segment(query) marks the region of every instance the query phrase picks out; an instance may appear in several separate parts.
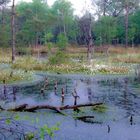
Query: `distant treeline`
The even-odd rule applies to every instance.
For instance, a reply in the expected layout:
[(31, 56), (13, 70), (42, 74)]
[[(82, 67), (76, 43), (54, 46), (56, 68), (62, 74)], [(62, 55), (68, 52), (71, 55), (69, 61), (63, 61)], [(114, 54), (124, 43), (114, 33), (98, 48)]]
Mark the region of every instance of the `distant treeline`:
[[(33, 2), (22, 2), (16, 5), (15, 12), (15, 18), (16, 40), (16, 46), (27, 46), (48, 45), (46, 44), (52, 45), (49, 43), (63, 44), (63, 42), (67, 42), (70, 44), (75, 44), (84, 45), (88, 44), (86, 34), (82, 28), (88, 28), (88, 22), (91, 14), (92, 30), (92, 35), (94, 44), (98, 45), (115, 44), (136, 45), (140, 44), (140, 13), (139, 0), (107, 0), (109, 1), (103, 0), (96, 0), (93, 4), (93, 9), (96, 3), (96, 13), (92, 14), (88, 8), (83, 11), (83, 17), (79, 17), (74, 15), (74, 10), (71, 3), (65, 0), (56, 0), (50, 8), (45, 0), (33, 0)], [(12, 14), (10, 5), (9, 0), (0, 0), (0, 47), (7, 47), (11, 46), (12, 39), (11, 38), (11, 20)]]

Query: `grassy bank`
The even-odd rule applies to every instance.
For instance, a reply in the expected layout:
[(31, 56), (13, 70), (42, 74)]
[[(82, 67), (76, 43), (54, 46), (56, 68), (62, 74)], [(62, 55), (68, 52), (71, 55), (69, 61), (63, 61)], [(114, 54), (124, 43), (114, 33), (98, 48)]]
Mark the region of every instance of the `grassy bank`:
[[(126, 74), (134, 72), (134, 69), (135, 65), (140, 64), (140, 49), (136, 48), (126, 48), (128, 49), (117, 47), (119, 48), (109, 48), (109, 53), (107, 56), (106, 53), (95, 52), (94, 56), (91, 62), (87, 62), (87, 56), (86, 49), (84, 48), (69, 47), (62, 53), (57, 54), (57, 51), (54, 47), (53, 52), (49, 58), (45, 58), (41, 59), (33, 55), (38, 53), (37, 49), (32, 52), (33, 54), (28, 53), (28, 55), (20, 56), (18, 55), (14, 64), (12, 64), (12, 68), (15, 69), (21, 69), (27, 72), (34, 71), (45, 71), (59, 73), (74, 73), (92, 74), (90, 75), (99, 74)], [(4, 50), (0, 50), (4, 52), (0, 54), (0, 63), (11, 63), (11, 54), (10, 49), (6, 49)], [(45, 50), (45, 56), (47, 56), (47, 50), (46, 48), (42, 48), (43, 49), (38, 52)], [(40, 55), (41, 57), (41, 52)], [(14, 78), (17, 79), (19, 78)]]
[(15, 83), (21, 81), (29, 81), (33, 79), (33, 72), (29, 71), (31, 72), (26, 72), (22, 70), (15, 71), (11, 70), (1, 70), (0, 75), (0, 84), (3, 84), (4, 80), (5, 82), (5, 83), (9, 84), (10, 83)]

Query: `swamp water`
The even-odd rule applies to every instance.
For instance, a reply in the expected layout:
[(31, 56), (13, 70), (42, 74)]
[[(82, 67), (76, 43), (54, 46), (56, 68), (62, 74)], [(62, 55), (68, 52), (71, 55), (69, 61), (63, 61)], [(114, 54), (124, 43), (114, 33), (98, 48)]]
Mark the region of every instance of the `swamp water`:
[[(45, 104), (56, 106), (67, 105), (73, 105), (74, 101), (73, 97), (71, 93), (76, 89), (78, 96), (79, 94), (78, 104), (95, 103), (100, 102), (104, 103), (104, 109), (102, 110), (91, 107), (82, 108), (79, 114), (74, 112), (71, 110), (62, 111), (68, 115), (64, 116), (49, 110), (39, 110), (35, 113), (22, 112), (16, 114), (20, 115), (20, 119), (29, 117), (27, 121), (27, 119), (22, 122), (24, 122), (31, 125), (36, 127), (45, 125), (53, 126), (59, 122), (60, 126), (59, 125), (60, 130), (55, 132), (55, 136), (51, 139), (56, 140), (140, 140), (140, 81), (132, 77), (124, 76), (97, 76), (93, 77), (76, 75), (47, 75), (49, 83), (48, 87), (45, 91), (45, 96), (40, 95), (40, 90), (43, 85), (42, 81), (41, 83), (36, 85), (19, 87), (17, 85), (16, 98), (14, 102), (12, 99), (7, 99), (4, 106), (8, 108), (12, 106), (26, 103), (30, 105), (34, 105)], [(91, 122), (93, 123), (88, 123), (78, 120), (74, 119), (74, 116), (93, 116), (95, 117)], [(63, 105), (61, 102), (61, 89), (64, 88), (66, 96)], [(54, 84), (56, 80), (58, 84), (56, 94), (54, 91)], [(1, 116), (13, 114), (8, 112), (9, 113), (3, 113)], [(38, 74), (42, 77), (45, 77), (45, 74)], [(11, 140), (12, 138), (6, 138)]]

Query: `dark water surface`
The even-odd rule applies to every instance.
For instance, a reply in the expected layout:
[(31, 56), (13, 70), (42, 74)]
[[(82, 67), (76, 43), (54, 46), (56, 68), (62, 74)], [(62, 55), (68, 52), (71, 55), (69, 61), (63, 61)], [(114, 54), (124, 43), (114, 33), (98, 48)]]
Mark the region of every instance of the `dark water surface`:
[[(56, 123), (60, 122), (60, 130), (55, 133), (54, 140), (140, 140), (140, 81), (132, 77), (126, 76), (100, 76), (90, 77), (74, 75), (73, 76), (63, 75), (47, 75), (49, 84), (44, 92), (45, 96), (41, 96), (40, 90), (43, 86), (43, 82), (34, 86), (22, 87), (23, 88), (18, 87), (17, 89), (15, 102), (10, 94), (11, 99), (7, 99), (5, 106), (7, 107), (20, 104), (27, 103), (30, 105), (43, 104), (47, 104), (56, 106), (67, 105), (73, 105), (74, 100), (71, 94), (76, 88), (77, 94), (81, 97), (78, 99), (78, 103), (90, 103), (103, 102), (107, 108), (104, 112), (100, 112), (94, 111), (90, 108), (82, 109), (82, 113), (75, 115), (80, 116), (91, 115), (95, 116), (92, 123), (86, 123), (79, 120), (75, 120), (73, 117), (75, 114), (72, 110), (63, 111), (69, 116), (63, 116), (59, 114), (53, 112), (49, 110), (41, 110), (36, 113), (26, 113), (28, 112), (21, 113), (17, 113), (23, 117), (28, 116), (33, 119), (39, 118), (38, 124), (32, 122), (31, 125), (43, 126), (45, 123), (49, 126), (55, 125)], [(63, 87), (66, 95), (63, 105), (61, 102), (61, 90)], [(54, 89), (54, 84), (57, 80), (57, 84), (58, 82), (56, 93)], [(130, 121), (131, 116), (133, 118), (132, 125)], [(45, 77), (46, 75), (42, 74), (41, 76)]]

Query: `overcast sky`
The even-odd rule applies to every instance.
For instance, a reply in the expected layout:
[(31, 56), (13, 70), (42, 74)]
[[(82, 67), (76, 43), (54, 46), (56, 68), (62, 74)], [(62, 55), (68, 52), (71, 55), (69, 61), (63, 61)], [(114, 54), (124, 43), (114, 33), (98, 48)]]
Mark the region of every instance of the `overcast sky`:
[[(82, 15), (82, 13), (84, 10), (86, 4), (86, 7), (90, 7), (91, 3), (90, 0), (68, 0), (73, 4), (73, 8), (75, 9), (75, 14), (80, 15), (78, 16)], [(54, 2), (56, 0), (48, 0), (48, 4), (51, 6)], [(24, 1), (29, 2), (33, 0), (15, 0), (17, 2), (15, 3), (22, 1)]]

